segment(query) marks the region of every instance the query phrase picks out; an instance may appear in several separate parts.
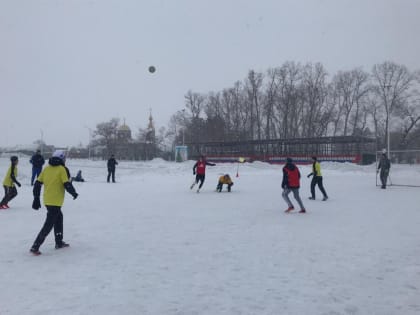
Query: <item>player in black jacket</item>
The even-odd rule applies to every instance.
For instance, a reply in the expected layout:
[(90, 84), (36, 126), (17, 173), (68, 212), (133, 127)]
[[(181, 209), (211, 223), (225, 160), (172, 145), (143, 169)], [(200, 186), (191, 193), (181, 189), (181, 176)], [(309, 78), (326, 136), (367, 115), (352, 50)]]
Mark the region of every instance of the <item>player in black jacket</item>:
[(43, 164), (44, 166), (45, 160), (43, 156), (42, 157), (40, 150), (37, 150), (35, 154), (31, 157), (30, 162), (32, 165), (32, 171), (31, 184), (33, 187), (34, 181), (37, 177), (38, 177), (42, 170)]
[(116, 165), (118, 165), (118, 163), (115, 159), (114, 155), (111, 155), (110, 159), (108, 160), (107, 165), (108, 171), (107, 182), (110, 182), (111, 175), (112, 177), (112, 182), (115, 183), (115, 173)]

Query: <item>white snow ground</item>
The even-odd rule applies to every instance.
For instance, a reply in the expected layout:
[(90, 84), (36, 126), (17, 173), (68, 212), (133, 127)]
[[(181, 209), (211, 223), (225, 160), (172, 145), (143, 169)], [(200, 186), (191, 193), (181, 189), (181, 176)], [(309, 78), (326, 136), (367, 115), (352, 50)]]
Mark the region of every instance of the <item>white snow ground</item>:
[[(281, 167), (260, 163), (241, 165), (231, 193), (214, 191), (218, 176), (226, 171), (235, 177), (236, 164), (221, 164), (207, 169), (207, 177), (201, 194), (190, 190), (193, 161), (178, 163), (156, 160), (148, 162), (121, 162), (117, 167), (117, 184), (107, 183), (105, 161), (68, 160), (67, 164), (74, 175), (80, 168), (87, 182), (74, 184), (80, 196), (74, 201), (67, 193), (64, 207), (64, 240), (72, 244), (69, 249), (55, 250), (52, 232), (40, 249), (43, 253), (40, 257), (31, 256), (28, 251), (45, 219), (46, 209), (31, 210), (32, 195), (29, 159), (21, 158), (18, 178), (23, 184), (9, 210), (0, 210), (0, 315), (51, 314), (212, 314), (420, 314), (420, 188), (394, 187), (382, 190), (375, 186), (375, 167), (346, 164), (322, 163), (325, 187), (330, 197), (327, 202), (308, 200), (310, 166), (299, 166), (303, 175), (301, 193), (308, 214), (284, 214), (286, 205), (281, 196)], [(393, 168), (393, 176), (407, 180), (420, 175), (419, 166), (399, 166)], [(0, 158), (0, 175), (2, 179), (9, 164), (6, 158)]]

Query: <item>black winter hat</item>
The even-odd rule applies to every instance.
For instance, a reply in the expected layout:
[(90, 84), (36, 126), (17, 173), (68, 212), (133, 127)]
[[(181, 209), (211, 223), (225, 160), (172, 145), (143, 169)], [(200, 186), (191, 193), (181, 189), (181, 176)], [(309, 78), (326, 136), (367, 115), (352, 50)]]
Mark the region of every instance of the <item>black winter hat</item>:
[(287, 159), (286, 157), (286, 162), (288, 163), (292, 163), (293, 162), (292, 158), (288, 157)]
[(18, 157), (16, 156), (11, 156), (10, 158), (11, 162), (15, 162), (18, 161)]

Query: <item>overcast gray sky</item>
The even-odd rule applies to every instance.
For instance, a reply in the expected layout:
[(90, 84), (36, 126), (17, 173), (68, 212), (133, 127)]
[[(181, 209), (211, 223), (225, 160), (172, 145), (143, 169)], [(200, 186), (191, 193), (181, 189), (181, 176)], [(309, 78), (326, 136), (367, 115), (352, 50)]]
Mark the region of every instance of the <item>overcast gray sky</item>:
[[(374, 64), (389, 60), (406, 65), (411, 70), (420, 69), (420, 0), (164, 0), (0, 0), (0, 146), (13, 146), (17, 144), (30, 144), (43, 136), (46, 143), (61, 146), (87, 144), (89, 136), (88, 127), (94, 129), (96, 124), (116, 117), (126, 121), (135, 135), (139, 127), (146, 127), (150, 107), (157, 127), (166, 126), (171, 115), (184, 107), (184, 95), (190, 89), (197, 92), (218, 91), (245, 77), (249, 69), (260, 71), (282, 65), (285, 61), (308, 62), (321, 62), (330, 74), (360, 66), (369, 72)], [(150, 64), (156, 66), (157, 72), (152, 75), (146, 70)]]

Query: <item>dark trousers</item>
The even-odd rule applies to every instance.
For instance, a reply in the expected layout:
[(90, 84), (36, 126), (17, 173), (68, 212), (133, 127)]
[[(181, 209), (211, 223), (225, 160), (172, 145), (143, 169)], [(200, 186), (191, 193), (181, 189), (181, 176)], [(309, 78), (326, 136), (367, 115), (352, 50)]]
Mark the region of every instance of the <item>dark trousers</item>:
[(112, 177), (112, 182), (116, 183), (115, 182), (115, 169), (108, 169), (107, 183), (108, 182), (110, 182), (111, 175)]
[(196, 177), (195, 183), (196, 181), (196, 183), (200, 182), (199, 188), (200, 190), (205, 180), (205, 175), (203, 174), (197, 174)]
[(387, 180), (389, 173), (389, 169), (381, 169), (380, 174), (380, 178), (382, 186), (382, 188), (386, 188)]
[(5, 193), (4, 197), (0, 203), (1, 207), (3, 205), (9, 204), (7, 203), (12, 200), (17, 195), (17, 191), (16, 187), (3, 186), (4, 188)]
[(327, 194), (323, 186), (323, 180), (322, 176), (313, 176), (311, 183), (311, 192), (312, 198), (316, 199), (315, 198), (315, 187), (317, 184), (322, 193), (324, 197), (327, 197)]
[(37, 179), (37, 178), (41, 172), (42, 171), (42, 167), (33, 167), (32, 170), (31, 185), (33, 185), (35, 179)]
[(61, 207), (57, 206), (50, 206), (46, 205), (47, 211), (47, 216), (43, 226), (40, 231), (32, 247), (34, 249), (39, 249), (39, 248), (45, 240), (45, 239), (54, 227), (55, 241), (56, 244), (61, 244), (63, 239), (63, 215), (61, 209)]
[[(218, 182), (217, 189), (217, 191), (221, 192), (224, 184), (222, 182)], [(226, 184), (228, 187), (228, 192), (232, 191), (231, 190), (231, 188), (233, 184)]]

